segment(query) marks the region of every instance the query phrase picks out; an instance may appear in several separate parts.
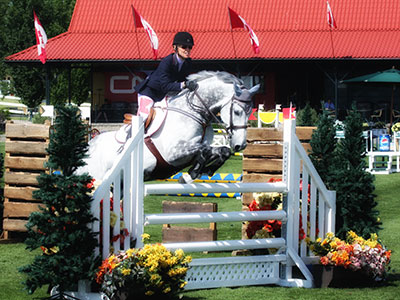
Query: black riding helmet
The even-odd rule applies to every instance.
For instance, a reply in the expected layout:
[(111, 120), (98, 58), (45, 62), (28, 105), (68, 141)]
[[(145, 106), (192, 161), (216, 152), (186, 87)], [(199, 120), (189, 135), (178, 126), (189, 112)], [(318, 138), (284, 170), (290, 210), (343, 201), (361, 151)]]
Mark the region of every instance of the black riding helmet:
[(173, 45), (178, 45), (189, 46), (193, 47), (194, 43), (194, 42), (193, 38), (191, 34), (187, 32), (178, 32), (174, 37), (173, 41)]

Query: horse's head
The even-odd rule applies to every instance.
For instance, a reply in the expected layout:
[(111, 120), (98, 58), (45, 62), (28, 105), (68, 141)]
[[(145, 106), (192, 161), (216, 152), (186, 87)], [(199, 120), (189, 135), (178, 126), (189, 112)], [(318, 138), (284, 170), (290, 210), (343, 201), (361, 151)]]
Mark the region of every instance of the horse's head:
[[(202, 71), (198, 73), (190, 75), (188, 79), (197, 81), (199, 85), (198, 90), (188, 98), (187, 103), (191, 103), (190, 109), (196, 112), (204, 117), (208, 122), (217, 120), (215, 116), (219, 113), (222, 121), (226, 127), (232, 151), (240, 151), (246, 147), (246, 132), (248, 119), (252, 110), (252, 96), (259, 90), (259, 84), (250, 89), (243, 88), (243, 82), (232, 74), (225, 72)], [(186, 91), (181, 94), (188, 93)]]
[(231, 97), (229, 101), (224, 104), (221, 108), (220, 113), (221, 119), (226, 126), (230, 144), (232, 150), (236, 152), (244, 149), (246, 145), (247, 122), (252, 111), (252, 99), (253, 95), (257, 92), (260, 86), (256, 85), (249, 90), (245, 88), (241, 87), (235, 83), (234, 86), (234, 93)]

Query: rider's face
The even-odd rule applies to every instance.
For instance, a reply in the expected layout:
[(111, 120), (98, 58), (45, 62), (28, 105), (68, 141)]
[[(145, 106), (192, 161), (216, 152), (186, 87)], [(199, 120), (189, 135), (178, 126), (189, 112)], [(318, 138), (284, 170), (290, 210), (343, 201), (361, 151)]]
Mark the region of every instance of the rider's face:
[(190, 57), (192, 47), (190, 46), (179, 45), (175, 48), (177, 48), (177, 53), (182, 59), (186, 59)]

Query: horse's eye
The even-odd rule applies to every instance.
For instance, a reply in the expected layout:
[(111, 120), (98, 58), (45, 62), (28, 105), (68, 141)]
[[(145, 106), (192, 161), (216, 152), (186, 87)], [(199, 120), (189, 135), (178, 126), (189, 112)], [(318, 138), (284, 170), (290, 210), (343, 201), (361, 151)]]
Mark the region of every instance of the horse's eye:
[(235, 117), (236, 116), (240, 116), (240, 111), (238, 110), (234, 110)]

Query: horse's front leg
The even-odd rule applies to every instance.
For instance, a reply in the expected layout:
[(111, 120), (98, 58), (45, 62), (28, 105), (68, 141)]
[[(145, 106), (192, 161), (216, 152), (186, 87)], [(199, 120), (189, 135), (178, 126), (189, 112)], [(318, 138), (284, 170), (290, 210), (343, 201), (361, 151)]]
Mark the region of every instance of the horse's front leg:
[(207, 164), (212, 156), (212, 147), (208, 145), (202, 143), (203, 147), (198, 147), (196, 153), (194, 153), (194, 157), (192, 160), (192, 167), (188, 170), (188, 174), (184, 174), (179, 178), (179, 182), (182, 183), (189, 183), (193, 182), (194, 179), (199, 178)]
[(222, 166), (225, 161), (230, 157), (231, 153), (230, 148), (225, 146), (221, 147), (213, 147), (209, 146), (199, 153), (196, 157), (193, 164), (192, 168), (190, 168), (188, 172), (192, 179), (200, 178), (201, 174), (206, 174), (210, 176), (218, 169)]
[(225, 146), (221, 146), (223, 147), (212, 147), (212, 154), (207, 164), (203, 170), (203, 174), (208, 174), (206, 175), (211, 176), (226, 162), (224, 161), (228, 160), (232, 153), (230, 148)]

